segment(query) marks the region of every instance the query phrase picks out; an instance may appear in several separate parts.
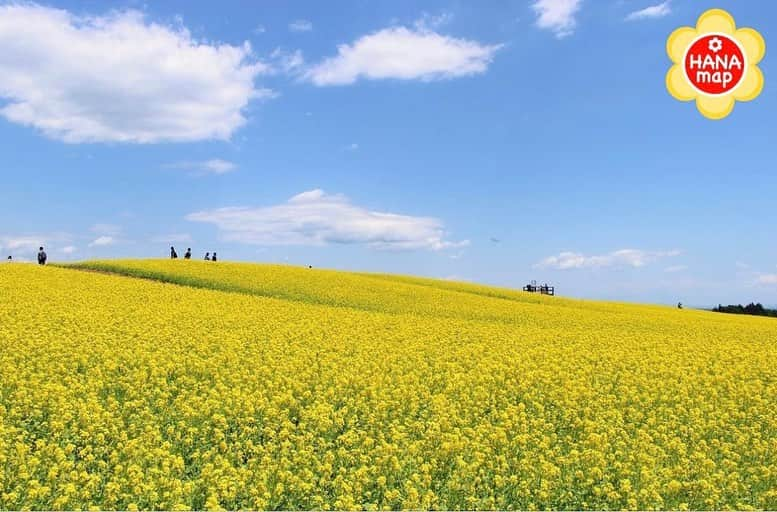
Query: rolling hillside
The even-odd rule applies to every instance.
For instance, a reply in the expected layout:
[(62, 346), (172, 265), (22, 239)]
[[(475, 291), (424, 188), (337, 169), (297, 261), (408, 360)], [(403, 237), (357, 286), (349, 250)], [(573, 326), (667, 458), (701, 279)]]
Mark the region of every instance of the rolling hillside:
[(202, 509), (419, 508), (475, 509), (590, 508), (777, 508), (777, 331), (774, 320), (659, 307), (552, 298), (481, 286), (407, 277), (349, 273), (281, 266), (158, 260), (87, 262), (68, 268), (15, 264), (0, 265), (0, 508)]

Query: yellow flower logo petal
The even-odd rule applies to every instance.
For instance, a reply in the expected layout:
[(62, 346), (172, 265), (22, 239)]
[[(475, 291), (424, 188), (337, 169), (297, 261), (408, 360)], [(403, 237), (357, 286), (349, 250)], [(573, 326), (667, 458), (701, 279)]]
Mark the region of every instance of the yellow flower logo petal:
[(759, 32), (751, 28), (737, 29), (734, 18), (726, 11), (719, 9), (711, 9), (702, 14), (697, 21), (696, 27), (682, 27), (674, 31), (667, 40), (667, 53), (673, 64), (666, 76), (666, 86), (672, 96), (681, 101), (696, 100), (697, 109), (708, 119), (723, 119), (731, 113), (737, 101), (751, 101), (761, 93), (764, 85), (763, 75), (758, 65), (765, 55), (766, 49), (765, 41)]

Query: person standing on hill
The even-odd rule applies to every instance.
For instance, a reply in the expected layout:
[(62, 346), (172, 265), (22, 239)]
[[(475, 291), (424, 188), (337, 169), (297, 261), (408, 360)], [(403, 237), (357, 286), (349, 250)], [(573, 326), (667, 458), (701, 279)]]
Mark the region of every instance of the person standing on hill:
[(206, 261), (210, 261), (210, 253), (208, 252), (206, 252), (204, 259)]
[(38, 264), (41, 265), (45, 265), (47, 260), (47, 255), (42, 246), (41, 246), (37, 255)]
[(211, 261), (216, 262), (217, 260), (217, 255), (215, 251), (212, 256)]
[(174, 247), (172, 246), (171, 245), (170, 252), (170, 258), (173, 259), (177, 259), (178, 257), (177, 252), (176, 252)]
[(191, 248), (187, 248), (187, 250), (184, 256), (184, 259), (188, 260), (191, 259)]

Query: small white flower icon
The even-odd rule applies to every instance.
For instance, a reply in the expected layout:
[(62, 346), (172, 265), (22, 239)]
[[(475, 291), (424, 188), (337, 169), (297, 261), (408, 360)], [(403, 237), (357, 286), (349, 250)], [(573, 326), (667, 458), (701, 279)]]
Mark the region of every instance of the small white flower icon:
[(709, 41), (709, 50), (715, 53), (717, 53), (722, 50), (723, 46), (722, 40), (716, 37)]

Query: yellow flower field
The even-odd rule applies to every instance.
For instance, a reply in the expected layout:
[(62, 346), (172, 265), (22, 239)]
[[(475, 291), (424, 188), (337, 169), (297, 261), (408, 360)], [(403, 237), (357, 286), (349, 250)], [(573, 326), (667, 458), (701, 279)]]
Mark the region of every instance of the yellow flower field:
[(291, 267), (180, 261), (101, 262), (93, 267), (133, 274), (137, 277), (19, 264), (0, 265), (0, 509), (220, 509), (440, 509), (684, 509), (777, 509), (777, 320), (685, 310), (543, 297), (487, 287), (412, 278), (344, 273)]

